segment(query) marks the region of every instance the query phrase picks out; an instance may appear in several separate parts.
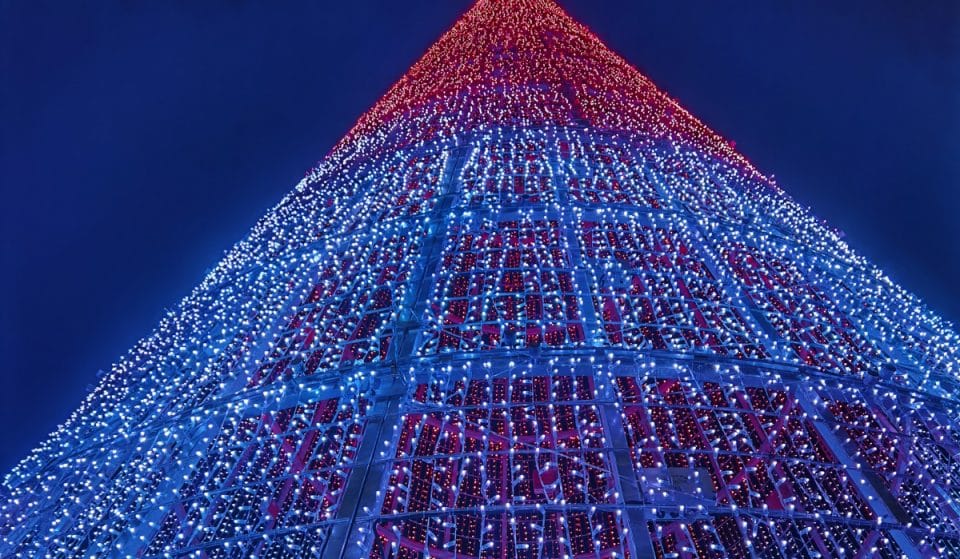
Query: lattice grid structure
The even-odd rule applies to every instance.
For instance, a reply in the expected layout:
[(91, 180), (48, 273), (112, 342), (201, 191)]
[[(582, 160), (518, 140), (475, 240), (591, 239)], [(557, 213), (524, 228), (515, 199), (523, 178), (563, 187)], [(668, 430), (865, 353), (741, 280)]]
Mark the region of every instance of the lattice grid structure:
[(410, 559), (960, 557), (960, 342), (952, 327), (860, 256), (736, 152), (549, 0), (479, 0), (251, 232), (159, 326), (116, 364), (65, 423), (3, 479), (0, 509), (0, 555), (15, 557), (355, 558)]

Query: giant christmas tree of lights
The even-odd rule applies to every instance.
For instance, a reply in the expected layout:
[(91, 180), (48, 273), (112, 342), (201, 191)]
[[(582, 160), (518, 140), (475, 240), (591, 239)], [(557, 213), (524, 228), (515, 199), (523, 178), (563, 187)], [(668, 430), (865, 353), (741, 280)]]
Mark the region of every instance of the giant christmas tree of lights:
[(194, 290), (104, 376), (75, 413), (3, 480), (0, 511), (0, 553), (5, 557), (370, 557), (374, 559), (960, 557), (960, 342), (950, 326), (861, 257), (714, 134), (549, 0), (479, 0)]

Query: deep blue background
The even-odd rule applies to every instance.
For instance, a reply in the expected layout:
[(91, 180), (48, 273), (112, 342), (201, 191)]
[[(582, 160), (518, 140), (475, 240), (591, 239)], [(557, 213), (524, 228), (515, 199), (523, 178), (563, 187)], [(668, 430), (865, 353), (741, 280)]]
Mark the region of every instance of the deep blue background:
[[(162, 314), (202, 278), (203, 272), (303, 175), (469, 4), (467, 0), (311, 2), (66, 2), (0, 0), (0, 240), (0, 471), (5, 471), (74, 409), (98, 369), (104, 369), (151, 329)], [(955, 0), (886, 2), (878, 0), (813, 1), (561, 0), (561, 4), (700, 118), (730, 139), (763, 171), (775, 174), (789, 192), (847, 235), (853, 245), (952, 320), (960, 321), (956, 283), (960, 277), (960, 10)]]

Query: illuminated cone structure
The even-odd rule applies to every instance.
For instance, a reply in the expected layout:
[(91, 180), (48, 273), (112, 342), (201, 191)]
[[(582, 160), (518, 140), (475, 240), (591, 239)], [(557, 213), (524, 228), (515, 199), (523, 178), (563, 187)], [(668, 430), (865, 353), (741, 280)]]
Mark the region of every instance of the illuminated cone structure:
[(856, 253), (719, 138), (549, 0), (480, 0), (356, 125), (159, 326), (108, 372), (71, 417), (5, 478), (0, 533), (4, 557), (350, 557), (378, 559), (935, 557), (960, 557), (960, 462), (958, 338), (943, 321)]

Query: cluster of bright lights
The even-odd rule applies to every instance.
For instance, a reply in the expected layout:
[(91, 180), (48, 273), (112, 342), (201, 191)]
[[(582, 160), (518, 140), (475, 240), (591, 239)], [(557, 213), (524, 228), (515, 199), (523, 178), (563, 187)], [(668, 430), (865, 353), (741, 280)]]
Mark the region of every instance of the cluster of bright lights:
[(412, 385), (411, 410), (403, 415), (397, 428), (396, 453), (376, 527), (372, 558), (405, 557), (411, 549), (427, 549), (431, 555), (533, 557), (626, 557), (625, 530), (619, 511), (613, 507), (620, 499), (591, 370), (586, 376), (530, 374), (534, 367), (513, 367), (509, 374), (488, 364), (477, 368), (487, 372), (481, 377), (468, 366), (431, 377), (428, 382)]
[(336, 557), (486, 559), (666, 557), (953, 557), (960, 549), (960, 339), (943, 320), (877, 270), (710, 131), (548, 0), (481, 0), (384, 97), (301, 183), (253, 228), (157, 328), (109, 370), (69, 419), (4, 479), (0, 509), (0, 555), (21, 557)]
[(318, 549), (324, 530), (301, 530), (306, 527), (332, 518), (343, 498), (348, 475), (362, 438), (363, 420), (368, 402), (362, 399), (342, 402), (338, 397), (243, 418), (229, 417), (222, 426), (208, 425), (209, 446), (196, 450), (202, 457), (176, 492), (157, 508), (167, 512), (157, 523), (149, 522), (157, 531), (149, 541), (144, 538), (144, 555), (185, 554), (192, 549), (204, 549), (204, 544), (295, 529), (277, 538), (254, 538), (250, 544), (241, 546), (245, 555), (277, 555), (294, 546)]
[(724, 287), (686, 238), (690, 236), (683, 221), (671, 223), (662, 216), (621, 214), (598, 211), (610, 221), (581, 221), (582, 255), (591, 271), (595, 308), (600, 311), (608, 344), (637, 349), (648, 349), (687, 353), (706, 351), (743, 358), (764, 358), (767, 354), (760, 339), (760, 328), (749, 326), (744, 314), (724, 291)]
[[(876, 520), (876, 516), (797, 398), (785, 390), (755, 386), (735, 387), (705, 380), (699, 387), (676, 373), (671, 379), (619, 377), (618, 381), (624, 400), (630, 443), (636, 454), (638, 471), (658, 477), (663, 469), (693, 472), (698, 481), (691, 485), (702, 501), (712, 501), (729, 511), (749, 511), (768, 520), (754, 528), (760, 532), (747, 537), (735, 525), (720, 519), (703, 535), (696, 528), (685, 533), (670, 524), (658, 524), (652, 534), (664, 553), (673, 552), (686, 545), (697, 549), (700, 556), (708, 556), (718, 543), (729, 551), (750, 540), (758, 553), (787, 557), (802, 555), (802, 550), (817, 551), (826, 557), (841, 556), (839, 548), (855, 549), (859, 535), (850, 521), (855, 519), (865, 526)], [(668, 479), (657, 478), (644, 495), (651, 504), (671, 502), (671, 493), (677, 490)], [(805, 520), (815, 532), (809, 536), (815, 545), (794, 541), (792, 535)], [(709, 523), (700, 522), (700, 528), (709, 527)]]
[(573, 276), (571, 263), (558, 220), (532, 218), (528, 212), (522, 212), (517, 220), (477, 224), (469, 216), (461, 223), (451, 222), (452, 233), (440, 263), (442, 271), (436, 274), (438, 297), (426, 301), (431, 318), (426, 330), (427, 337), (421, 353), (533, 347), (569, 347), (583, 344), (584, 336), (577, 286)]

